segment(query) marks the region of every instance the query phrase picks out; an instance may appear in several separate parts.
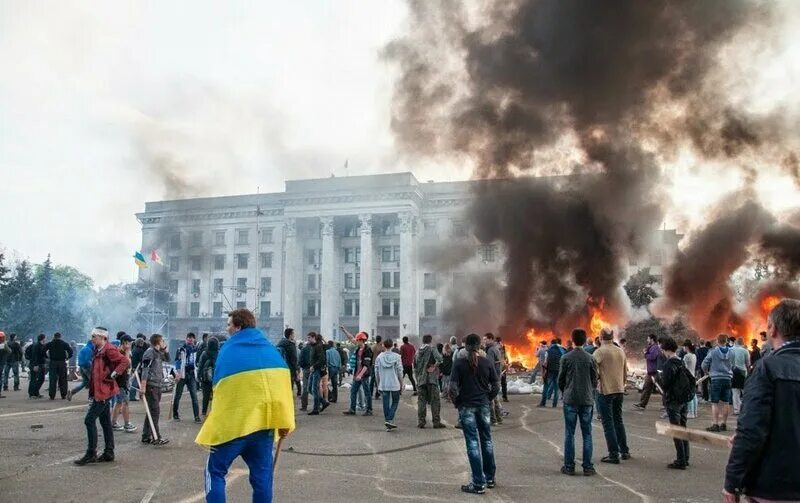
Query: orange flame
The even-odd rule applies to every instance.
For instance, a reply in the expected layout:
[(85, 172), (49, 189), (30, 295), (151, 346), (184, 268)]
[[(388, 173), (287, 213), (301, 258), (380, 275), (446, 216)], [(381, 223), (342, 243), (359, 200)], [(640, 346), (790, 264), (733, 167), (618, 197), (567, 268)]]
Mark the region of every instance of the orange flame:
[(604, 301), (602, 298), (599, 303), (596, 304), (590, 301), (588, 302), (588, 306), (590, 314), (589, 328), (591, 336), (595, 338), (599, 336), (602, 329), (611, 326), (611, 323), (603, 317)]
[(781, 299), (777, 296), (771, 295), (765, 297), (761, 300), (760, 304), (762, 315), (766, 318), (769, 314), (777, 305)]
[(538, 334), (535, 329), (531, 328), (524, 334), (528, 344), (516, 344), (504, 343), (507, 358), (510, 363), (518, 363), (527, 369), (533, 369), (537, 363), (536, 352), (541, 341), (548, 341), (554, 337), (551, 331), (544, 331)]

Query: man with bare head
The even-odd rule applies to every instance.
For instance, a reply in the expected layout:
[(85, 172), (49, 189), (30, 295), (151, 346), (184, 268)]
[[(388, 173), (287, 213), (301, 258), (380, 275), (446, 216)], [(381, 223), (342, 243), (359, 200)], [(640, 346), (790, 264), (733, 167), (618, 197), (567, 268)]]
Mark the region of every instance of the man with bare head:
[(723, 492), (724, 501), (732, 503), (744, 494), (749, 501), (800, 501), (800, 480), (792, 467), (800, 466), (800, 430), (797, 426), (800, 422), (800, 300), (784, 299), (769, 314), (767, 333), (772, 350), (771, 355), (754, 368), (753, 374), (748, 378), (743, 396), (742, 409), (727, 466)]

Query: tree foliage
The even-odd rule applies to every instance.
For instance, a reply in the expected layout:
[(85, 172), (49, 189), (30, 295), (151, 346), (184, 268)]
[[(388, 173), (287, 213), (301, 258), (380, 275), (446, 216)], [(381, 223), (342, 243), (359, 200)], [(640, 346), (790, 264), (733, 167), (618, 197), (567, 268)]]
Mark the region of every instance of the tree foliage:
[(650, 273), (650, 268), (643, 268), (631, 276), (625, 284), (624, 288), (630, 300), (633, 307), (638, 308), (647, 306), (659, 295), (652, 286), (658, 282), (658, 278)]

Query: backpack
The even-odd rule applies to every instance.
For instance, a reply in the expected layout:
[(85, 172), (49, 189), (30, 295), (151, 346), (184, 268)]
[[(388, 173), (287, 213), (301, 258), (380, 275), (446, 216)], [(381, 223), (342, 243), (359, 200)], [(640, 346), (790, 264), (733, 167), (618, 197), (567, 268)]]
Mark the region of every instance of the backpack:
[(671, 398), (680, 403), (685, 403), (693, 400), (696, 395), (696, 378), (691, 374), (686, 366), (681, 363), (680, 368), (677, 373), (676, 380), (671, 391)]

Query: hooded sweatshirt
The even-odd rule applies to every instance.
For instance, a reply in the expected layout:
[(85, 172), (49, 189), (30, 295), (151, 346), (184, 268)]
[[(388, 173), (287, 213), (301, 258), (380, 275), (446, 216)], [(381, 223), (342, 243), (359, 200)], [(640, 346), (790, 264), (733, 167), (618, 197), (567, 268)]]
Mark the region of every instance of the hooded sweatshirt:
[(375, 364), (375, 373), (378, 380), (378, 391), (400, 391), (402, 383), (402, 374), (403, 370), (401, 360), (401, 356), (391, 351), (383, 351), (377, 358)]
[(702, 369), (709, 374), (711, 380), (725, 378), (730, 379), (734, 376), (732, 371), (734, 359), (731, 348), (724, 346), (717, 346), (708, 353), (702, 364)]

